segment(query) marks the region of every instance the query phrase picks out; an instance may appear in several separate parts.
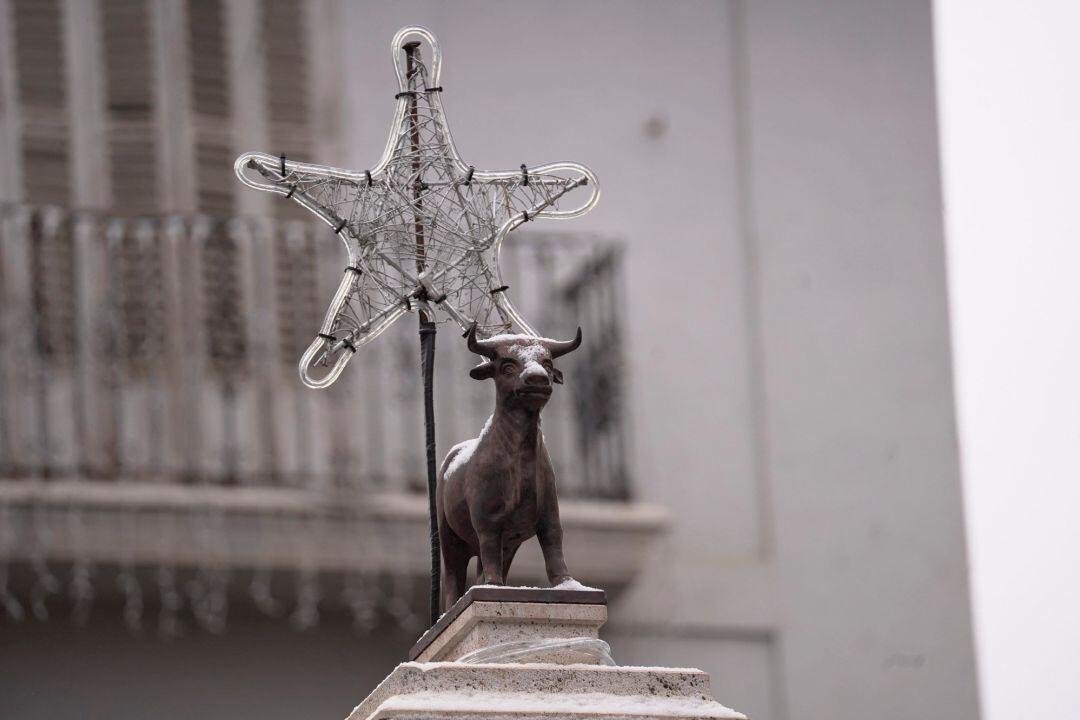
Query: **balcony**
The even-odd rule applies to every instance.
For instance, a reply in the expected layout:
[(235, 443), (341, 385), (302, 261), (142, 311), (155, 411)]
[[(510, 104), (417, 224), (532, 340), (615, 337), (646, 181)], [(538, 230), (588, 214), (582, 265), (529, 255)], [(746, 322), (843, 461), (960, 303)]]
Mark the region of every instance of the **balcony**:
[[(241, 588), (263, 609), (291, 602), (293, 622), (308, 623), (330, 602), (327, 587), (359, 616), (382, 602), (413, 618), (428, 562), (417, 322), (407, 317), (361, 352), (330, 391), (307, 390), (297, 378), (296, 361), (314, 334), (343, 269), (341, 249), (325, 227), (302, 222), (216, 221), (201, 216), (134, 219), (8, 204), (0, 207), (0, 605), (9, 615), (54, 613), (63, 596), (92, 598), (103, 567), (114, 577), (127, 614), (147, 596), (163, 607), (180, 603), (177, 587), (185, 587), (196, 618), (212, 629), (224, 619), (219, 607)], [(506, 247), (503, 269), (519, 307), (550, 335), (570, 336), (579, 323), (587, 329), (583, 347), (560, 362), (568, 379), (545, 412), (545, 432), (559, 478), (568, 559), (577, 577), (619, 591), (636, 573), (643, 550), (663, 530), (663, 512), (633, 499), (620, 322), (619, 247), (597, 239), (533, 233)], [(439, 452), (477, 433), (493, 406), (492, 388), (467, 377), (476, 359), (467, 352), (455, 326), (443, 325), (438, 336), (435, 386)], [(513, 573), (518, 582), (541, 579), (540, 556), (524, 552)]]

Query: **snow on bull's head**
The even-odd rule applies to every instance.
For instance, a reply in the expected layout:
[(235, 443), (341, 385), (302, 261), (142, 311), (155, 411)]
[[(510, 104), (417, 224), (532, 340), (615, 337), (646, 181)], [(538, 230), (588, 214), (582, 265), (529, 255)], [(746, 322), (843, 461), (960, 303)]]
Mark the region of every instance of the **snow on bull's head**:
[(562, 383), (562, 373), (552, 365), (555, 359), (578, 348), (582, 339), (580, 326), (574, 339), (570, 341), (559, 341), (525, 335), (498, 335), (484, 340), (476, 339), (474, 325), (467, 334), (468, 348), (473, 352), (488, 358), (470, 371), (470, 377), (479, 380), (495, 378), (498, 402), (523, 405), (529, 409), (538, 410), (544, 407), (551, 394), (553, 383)]

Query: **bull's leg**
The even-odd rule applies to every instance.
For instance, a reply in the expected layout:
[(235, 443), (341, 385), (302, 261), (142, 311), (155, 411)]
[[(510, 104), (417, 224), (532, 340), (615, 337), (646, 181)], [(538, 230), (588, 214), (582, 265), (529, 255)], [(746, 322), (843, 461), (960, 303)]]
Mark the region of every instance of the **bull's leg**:
[(468, 565), (472, 552), (468, 545), (443, 523), (440, 527), (440, 541), (443, 558), (444, 571), (443, 578), (443, 597), (444, 601), (443, 612), (449, 610), (453, 603), (465, 593), (467, 586), (467, 575)]
[(545, 561), (547, 575), (551, 585), (555, 586), (572, 578), (569, 574), (563, 557), (561, 525), (557, 518), (553, 521), (542, 521), (537, 529), (537, 535)]
[(504, 585), (502, 532), (489, 528), (483, 531), (478, 531), (482, 569), (483, 573), (481, 581), (485, 585)]

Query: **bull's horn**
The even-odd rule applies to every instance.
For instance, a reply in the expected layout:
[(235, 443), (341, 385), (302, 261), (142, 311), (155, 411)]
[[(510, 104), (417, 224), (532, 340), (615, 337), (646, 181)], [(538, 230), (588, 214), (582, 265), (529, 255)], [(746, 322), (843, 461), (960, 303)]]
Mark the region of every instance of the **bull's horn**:
[(565, 355), (573, 351), (579, 347), (582, 341), (582, 331), (579, 325), (574, 339), (570, 341), (545, 341), (544, 343), (551, 355), (552, 359)]
[(479, 340), (476, 336), (476, 330), (477, 326), (474, 322), (470, 327), (466, 336), (468, 349), (475, 354), (482, 355), (490, 359), (494, 359), (497, 355), (496, 350), (497, 345), (487, 340)]

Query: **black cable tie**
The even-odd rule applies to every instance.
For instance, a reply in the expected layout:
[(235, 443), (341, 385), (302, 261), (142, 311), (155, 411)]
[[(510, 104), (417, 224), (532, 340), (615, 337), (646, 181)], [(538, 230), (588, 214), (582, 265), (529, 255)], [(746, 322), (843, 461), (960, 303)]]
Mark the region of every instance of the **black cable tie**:
[(494, 289), (489, 292), (493, 295), (500, 292), (504, 292), (509, 289), (510, 285), (504, 285), (502, 286)]
[(417, 93), (416, 91), (401, 91), (395, 95), (395, 100), (405, 96), (416, 97)]
[(283, 178), (286, 176), (286, 156), (283, 152), (280, 156), (280, 173)]
[(433, 92), (442, 92), (443, 90), (442, 86), (434, 86), (436, 87), (431, 87), (425, 88), (424, 92), (428, 93)]
[(411, 299), (407, 296), (403, 298), (403, 303), (406, 311), (411, 312), (412, 310)]
[(349, 265), (345, 267), (345, 272), (352, 272), (359, 276), (363, 274), (361, 269), (358, 267)]
[(339, 224), (335, 227), (334, 232), (336, 234), (340, 233), (342, 229), (347, 225), (347, 219), (343, 218)]
[(364, 171), (366, 182), (366, 186), (371, 188), (372, 182), (372, 178), (370, 170), (366, 170)]
[(326, 341), (335, 343), (339, 342), (353, 353), (357, 353), (357, 349), (355, 346), (347, 337), (340, 340), (333, 335), (320, 332), (317, 337)]
[(522, 183), (525, 187), (529, 185), (529, 177), (527, 168), (525, 164), (522, 164), (520, 167), (522, 174)]
[(292, 197), (297, 187), (297, 183), (293, 183), (290, 187), (289, 191), (284, 198), (288, 199)]
[(426, 286), (421, 285), (411, 296), (423, 302), (432, 302), (436, 304), (441, 304), (447, 297), (447, 293), (442, 293), (436, 298), (431, 297)]
[(530, 216), (529, 216), (528, 212), (523, 210), (523, 222), (527, 222), (531, 220)]
[(474, 166), (470, 165), (465, 176), (464, 185), (469, 186), (471, 185), (472, 179), (474, 174), (475, 168)]

